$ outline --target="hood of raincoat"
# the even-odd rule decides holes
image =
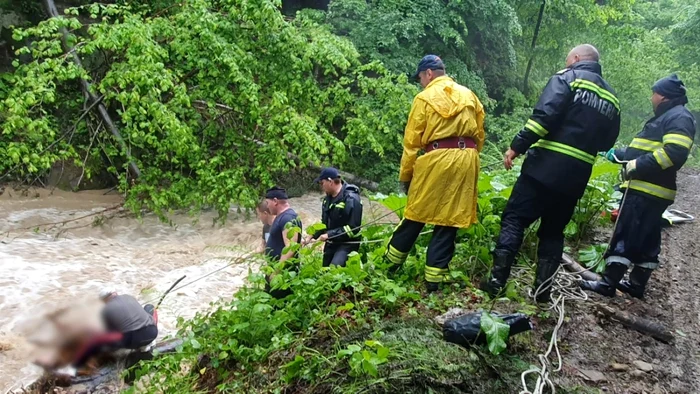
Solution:
[[[447,76],[442,76],[435,79],[419,94],[420,98],[426,101],[428,105],[432,107],[434,111],[444,118],[449,118],[454,116],[463,111],[470,101],[470,97],[466,94],[467,90],[463,89],[459,89],[459,85]]]

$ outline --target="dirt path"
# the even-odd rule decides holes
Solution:
[[[700,325],[698,321],[700,309],[700,220],[665,229],[662,235],[661,267],[652,275],[644,302],[619,293],[613,301],[596,295],[591,296],[591,302],[576,307],[568,313],[571,319],[562,332],[565,366],[562,380],[583,385],[597,387],[605,391],[615,393],[700,393]],[[674,333],[676,339],[674,344],[668,345],[597,315],[592,306],[592,302],[601,302],[633,314],[662,323]],[[700,219],[700,170],[688,169],[679,174],[677,199],[672,208],[679,209]],[[590,382],[580,377],[580,369],[599,371],[604,375],[604,381]],[[653,371],[643,372],[635,368],[635,363],[640,361],[651,364]],[[624,371],[614,371],[612,363],[623,364],[630,369]]]

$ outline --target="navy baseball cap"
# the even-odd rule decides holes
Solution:
[[[325,167],[327,168],[323,168],[319,176],[313,181],[316,183],[320,182],[321,180],[328,179],[335,179],[340,177],[340,174],[338,170],[332,167]]]
[[[420,72],[428,70],[445,70],[445,66],[443,62],[439,56],[435,55],[425,55],[421,60],[418,65],[417,70],[411,77],[413,79],[417,79]]]
[[[285,189],[275,186],[266,191],[265,197],[266,199],[270,199],[287,200],[288,196]]]

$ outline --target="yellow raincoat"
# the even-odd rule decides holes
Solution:
[[[404,135],[404,146],[399,177],[401,182],[411,182],[405,214],[406,218],[414,221],[437,225],[465,228],[477,222],[477,185],[480,166],[479,153],[483,147],[485,138],[483,124],[485,115],[482,104],[472,91],[458,84],[445,75],[435,79],[414,99]],[[431,142],[450,137],[469,137],[475,141],[478,149],[437,149],[418,157],[418,152]]]

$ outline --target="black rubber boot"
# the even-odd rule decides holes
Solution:
[[[639,299],[643,299],[644,292],[647,284],[653,271],[652,269],[644,268],[635,266],[632,270],[629,276],[629,280],[622,280],[617,285],[617,289],[634,297]]]
[[[614,297],[615,295],[617,285],[624,276],[624,275],[627,270],[627,266],[620,263],[613,262],[608,264],[607,268],[603,274],[602,281],[581,281],[579,285],[583,290],[590,290],[602,295],[609,297]]]
[[[506,284],[510,274],[511,268],[515,261],[515,255],[511,255],[505,252],[497,251],[494,254],[494,258],[492,270],[488,280],[482,282],[480,288],[492,297],[495,297],[502,291]]]
[[[428,293],[431,293],[439,290],[440,286],[439,287],[439,283],[427,282],[426,280],[425,285],[426,283],[426,289]]]
[[[536,301],[540,303],[550,302],[551,298],[551,289],[554,278],[552,278],[555,274],[561,262],[561,258],[545,258],[539,260],[536,269],[536,277],[533,292],[536,296]],[[537,293],[538,289],[540,293]]]

